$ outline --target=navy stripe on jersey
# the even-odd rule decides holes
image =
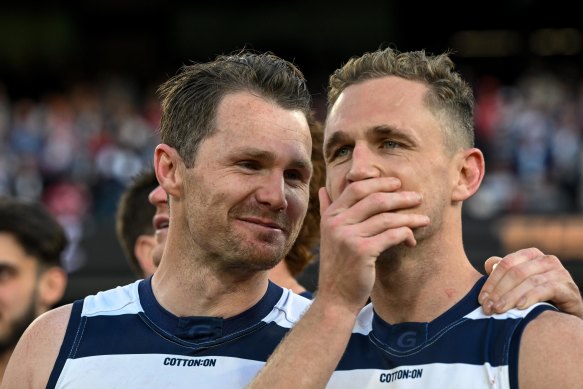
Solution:
[[[47,386],[47,388],[51,388],[55,387],[61,371],[72,349],[77,335],[77,331],[69,331],[68,328],[75,329],[80,328],[81,313],[83,305],[83,300],[77,300],[72,305],[71,315],[69,319],[66,333],[53,369],[51,372]]]
[[[432,322],[426,323],[402,323],[394,325],[385,322],[373,311],[371,329],[362,333],[354,332],[350,339],[345,353],[336,370],[369,369],[392,369],[402,366],[424,365],[434,363],[452,364],[459,363],[477,365],[491,364],[491,366],[516,365],[517,359],[511,352],[517,353],[521,334],[519,330],[545,310],[557,310],[550,305],[546,304],[530,308],[528,315],[510,315],[502,319],[497,315],[475,319],[472,314],[481,308],[476,297],[485,281],[483,277],[460,302]]]
[[[94,380],[91,387],[100,387],[100,383],[110,382],[118,376],[135,377],[134,386],[141,387],[138,381],[152,378],[165,383],[197,376],[197,370],[181,370],[179,374],[171,376],[165,381],[164,376],[176,363],[195,367],[207,362],[225,367],[232,373],[225,379],[220,371],[210,370],[205,373],[210,382],[248,382],[267,359],[287,332],[310,304],[309,300],[269,282],[266,293],[255,306],[236,316],[227,319],[203,317],[176,317],[158,304],[151,289],[151,280],[147,279],[90,296],[75,302],[64,340],[50,378],[48,387],[68,387],[84,381],[90,370]],[[149,371],[142,371],[144,363],[151,367]],[[218,359],[198,359],[212,356]]]
[[[156,328],[159,332],[177,342],[192,346],[212,344],[212,339],[224,338],[242,331],[246,331],[251,327],[255,326],[270,313],[282,295],[283,289],[270,281],[266,292],[260,301],[251,308],[236,316],[225,319],[214,317],[177,317],[163,308],[157,301],[154,296],[151,285],[151,277],[138,285],[140,303],[143,309],[143,318]]]

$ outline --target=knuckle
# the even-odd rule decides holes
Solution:
[[[528,275],[522,267],[518,266],[512,266],[507,264],[505,260],[504,260],[499,263],[499,266],[504,266],[507,271],[508,275],[514,280],[523,280],[528,278]]]

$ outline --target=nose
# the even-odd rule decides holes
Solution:
[[[346,177],[349,182],[354,182],[381,176],[381,171],[376,161],[374,153],[365,145],[357,145],[354,146],[352,153],[352,157],[350,161],[351,165]]]
[[[266,176],[265,176],[260,186],[255,192],[255,196],[258,202],[263,205],[266,206],[275,211],[279,211],[287,208],[287,203],[285,185],[285,180],[283,176],[283,172],[274,172]]]
[[[148,196],[148,200],[151,204],[155,206],[159,204],[163,204],[167,203],[167,195],[163,188],[159,185],[157,187],[150,192]]]

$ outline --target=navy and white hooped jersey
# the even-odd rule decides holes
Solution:
[[[518,388],[518,354],[521,335],[526,324],[546,310],[557,310],[552,305],[544,303],[536,304],[525,310],[514,309],[502,314],[485,316],[478,302],[478,295],[487,277],[483,277],[462,300],[432,322],[424,323],[404,323],[392,325],[382,320],[374,311],[371,305],[366,306],[360,313],[345,353],[326,388],[332,389],[345,388],[458,388],[462,389],[497,388]]]
[[[254,307],[234,317],[226,319],[207,317],[176,317],[157,303],[152,291],[150,278],[87,297],[74,303],[63,343],[49,379],[48,388],[191,388],[242,388],[251,381],[292,325],[297,321],[308,306],[310,301],[270,282],[266,294]]]

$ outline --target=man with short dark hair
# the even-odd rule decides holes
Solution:
[[[161,144],[156,147],[154,163],[158,181],[168,196],[171,219],[161,261],[153,276],[126,286],[103,292],[49,312],[27,329],[11,360],[3,386],[20,388],[57,387],[105,388],[122,385],[126,388],[161,387],[243,387],[255,375],[282,337],[308,305],[309,300],[269,282],[267,272],[284,258],[298,234],[308,207],[309,184],[312,173],[310,132],[308,122],[311,97],[302,74],[294,65],[271,54],[241,53],[220,57],[211,62],[187,66],[160,87],[162,101]]]
[[[68,240],[62,227],[52,215],[41,205],[8,198],[0,198],[0,379],[1,379],[9,359],[21,335],[34,319],[55,306],[62,299],[67,283],[67,275],[61,265],[61,257],[67,245]]]

